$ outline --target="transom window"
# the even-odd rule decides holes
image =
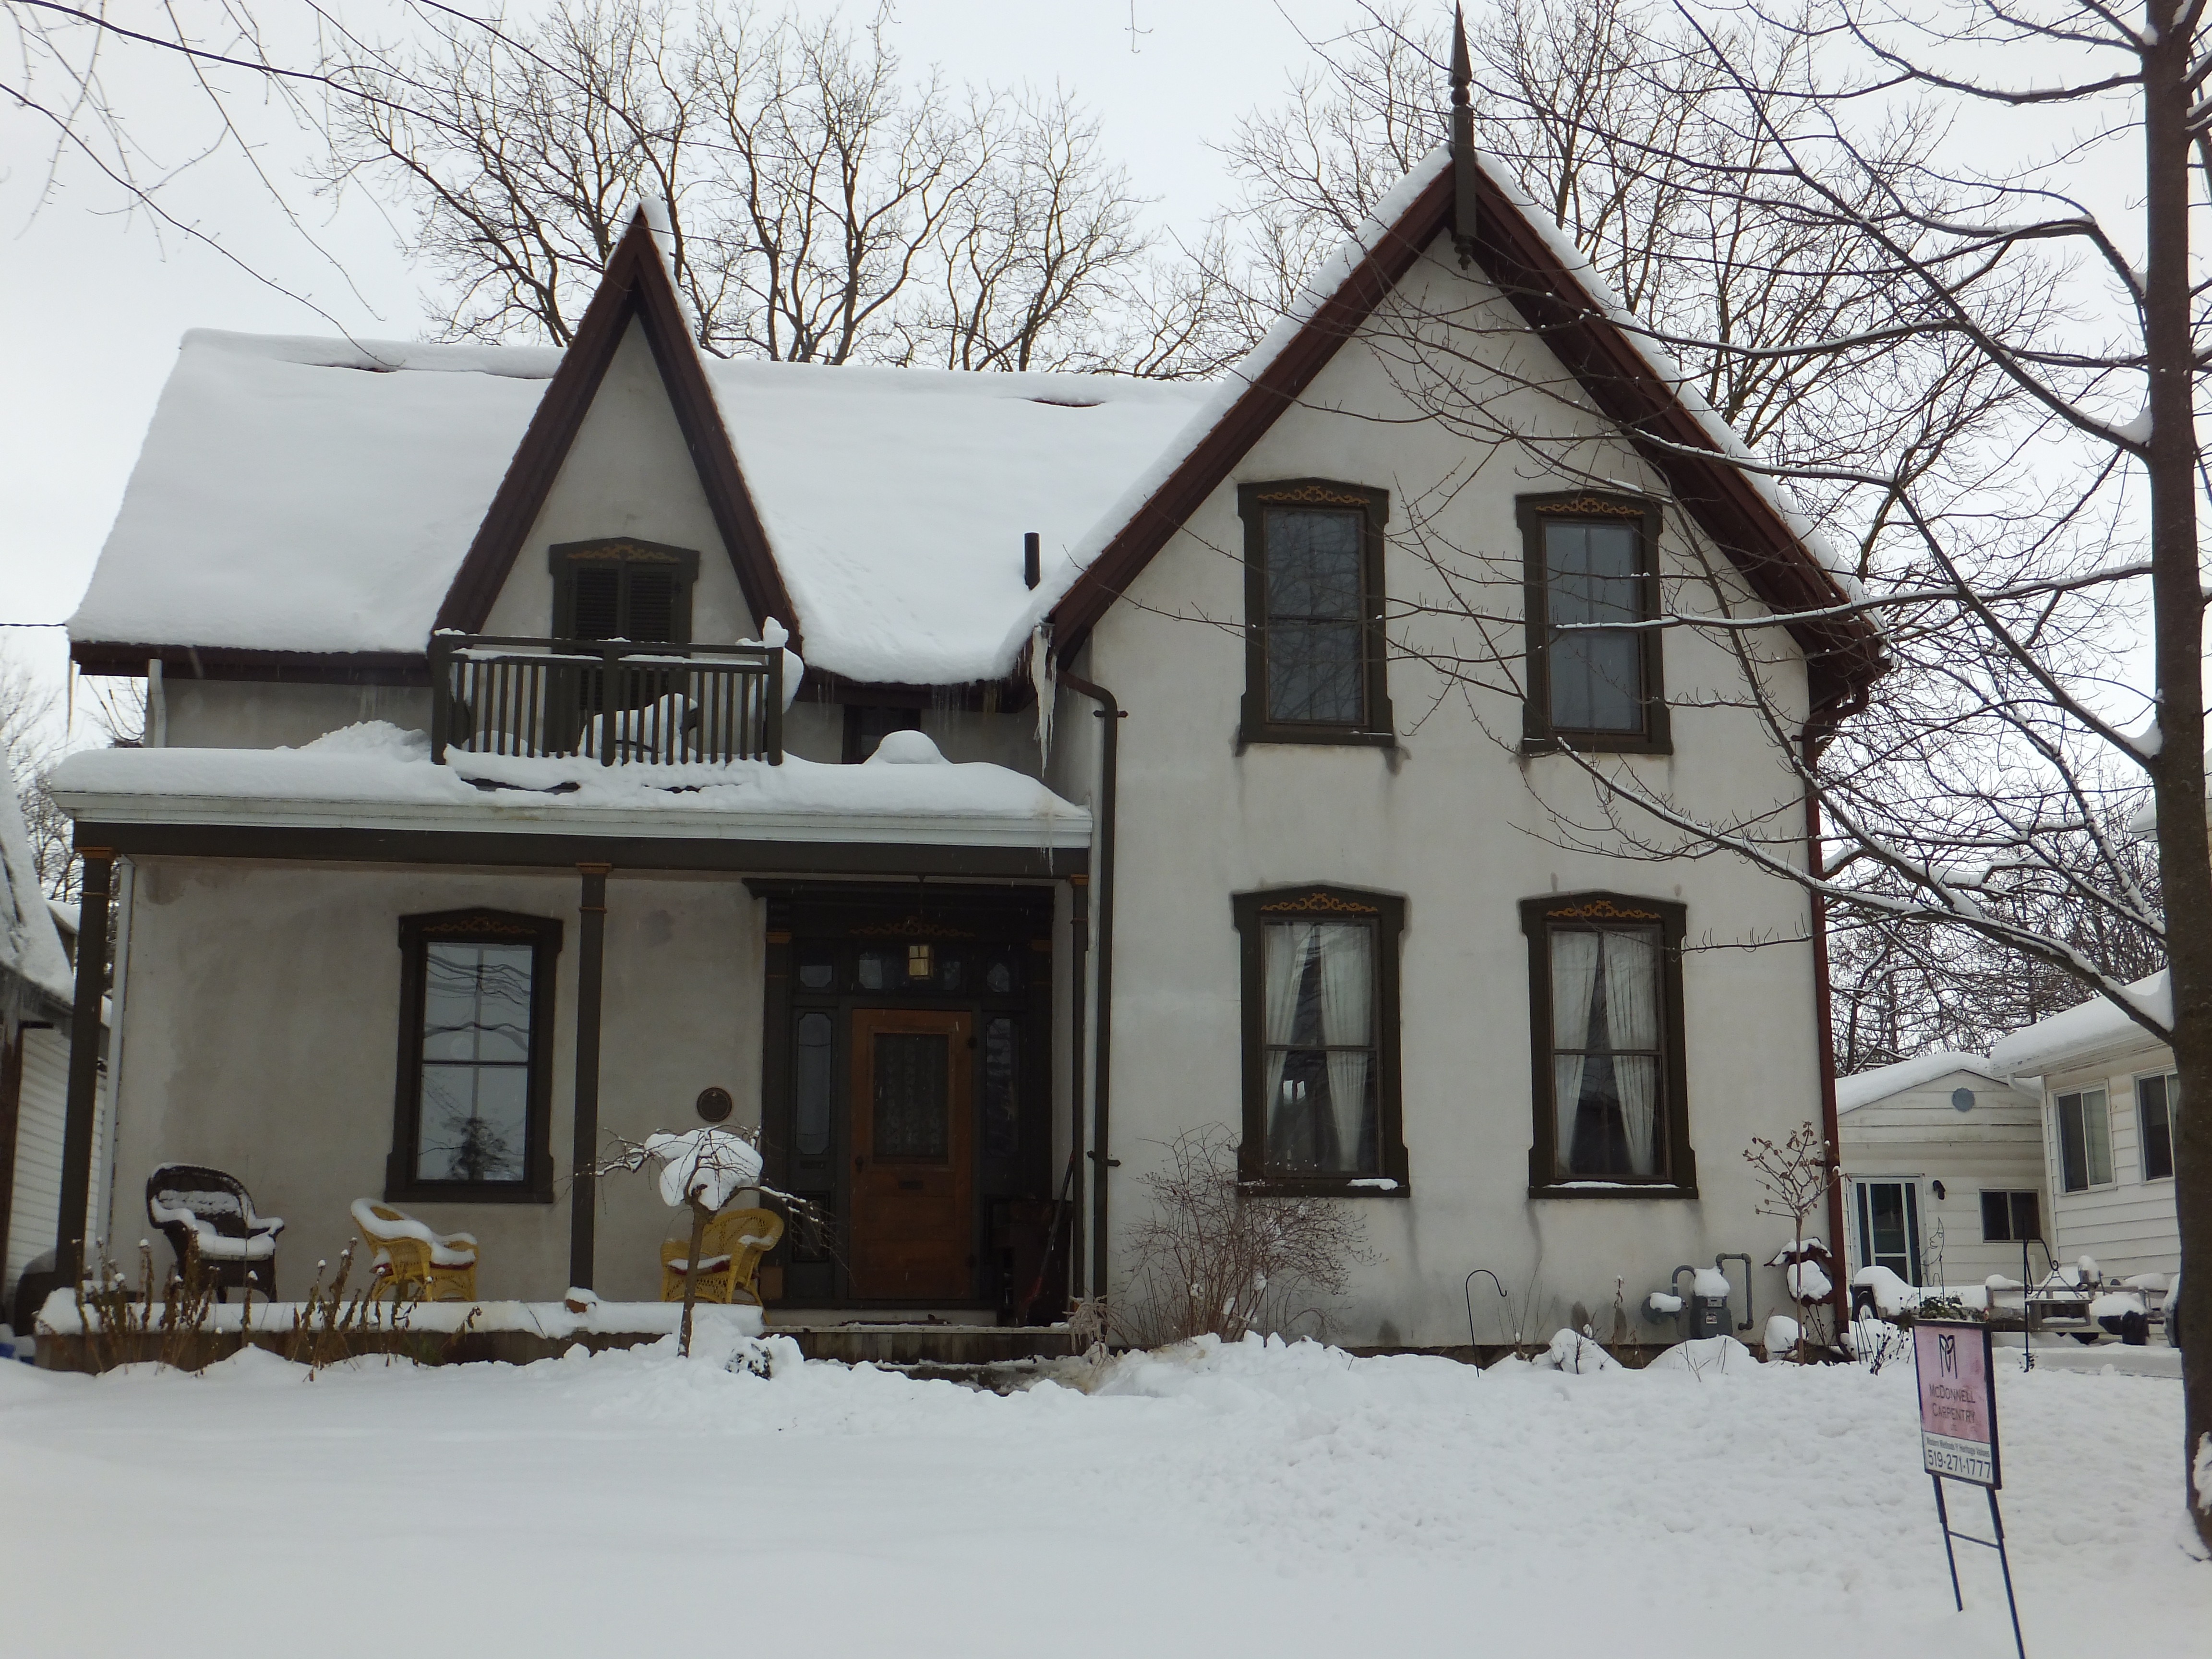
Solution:
[[[1528,686],[1523,738],[1533,745],[1603,749],[1664,749],[1668,741],[1657,634],[1639,625],[1660,614],[1656,561],[1658,509],[1638,498],[1585,495],[1525,498],[1520,507],[1525,540]]]
[[[2063,1188],[2069,1193],[2111,1184],[2113,1181],[2106,1092],[2100,1088],[2060,1094],[2056,1101]]]
[[[1691,1188],[1694,1182],[1683,1110],[1680,973],[1682,907],[1635,898],[1581,895],[1523,902],[1523,927],[1530,940],[1536,1111],[1531,1188],[1571,1194],[1620,1187]]]
[[[404,919],[400,926],[404,966],[402,1060],[394,1151],[387,1176],[387,1197],[550,1200],[551,1164],[548,1145],[551,988],[562,924],[555,921],[476,910]]]
[[[1307,1190],[1402,1191],[1406,1167],[1399,1121],[1396,948],[1403,902],[1389,896],[1310,889],[1238,896],[1234,904],[1243,950],[1246,1044],[1245,1112],[1239,1171],[1245,1180]]]
[[[2146,1181],[2170,1178],[2173,1176],[2172,1123],[2175,1106],[2179,1099],[2179,1079],[2175,1073],[2137,1078],[2136,1081],[2141,1170],[2141,1178]]]
[[[1243,714],[1245,742],[1389,742],[1382,622],[1382,528],[1388,515],[1388,494],[1365,488],[1312,481],[1242,487],[1239,498],[1246,528],[1248,680]]]

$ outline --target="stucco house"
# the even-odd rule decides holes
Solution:
[[[1724,860],[1620,860],[1558,832],[1594,795],[1571,750],[1633,772],[1722,818],[1807,823],[1786,750],[1743,703],[1735,651],[1693,630],[1634,626],[1715,580],[1743,607],[1837,605],[1849,582],[1565,241],[1462,138],[1419,164],[1240,369],[1215,386],[702,361],[641,210],[567,350],[188,335],[71,635],[83,672],[149,678],[152,745],[71,758],[55,779],[86,861],[89,938],[118,863],[132,872],[113,1231],[161,1160],[220,1165],[289,1220],[276,1276],[287,1296],[345,1238],[350,1200],[377,1194],[480,1241],[486,1295],[653,1297],[668,1214],[645,1183],[578,1174],[608,1139],[719,1117],[760,1133],[771,1181],[831,1218],[787,1237],[763,1279],[772,1312],[1036,1313],[1022,1290],[1065,1195],[1076,1215],[1067,1289],[1121,1293],[1166,1144],[1212,1125],[1237,1142],[1244,1189],[1358,1206],[1368,1244],[1333,1328],[1354,1342],[1462,1341],[1465,1276],[1491,1267],[1544,1320],[1665,1286],[1677,1264],[1776,1246],[1741,1152],[1831,1115],[1810,908],[1799,888]],[[1848,614],[1773,629],[1756,647],[1808,742],[1819,742],[1881,668],[1871,626]],[[1475,627],[1435,554],[1447,540],[1515,619],[1486,684],[1445,676]],[[1426,372],[1560,442],[1480,447],[1423,411]]]
[[[1937,1050],[1837,1080],[1839,1163],[1845,1189],[1847,1265],[1852,1274],[1869,1266],[1886,1267],[1910,1285],[1976,1286],[1995,1274],[2028,1284],[2040,1280],[2051,1269],[2046,1220],[2051,1211],[2045,1172],[2042,1097],[2032,1090],[2018,1090],[1986,1055]]]
[[[2098,997],[2009,1034],[1992,1047],[1990,1062],[2038,1101],[2052,1206],[2051,1253],[2063,1267],[2091,1256],[2106,1279],[2174,1275],[2180,1268],[2180,1244],[2175,1196],[2172,1127],[2181,1103],[2172,1051],[2106,999]],[[2171,988],[2164,970],[2128,988],[2154,1018],[2171,1019]]]

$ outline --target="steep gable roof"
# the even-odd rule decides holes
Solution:
[[[436,628],[480,632],[553,485],[632,319],[637,321],[650,348],[747,603],[757,618],[775,617],[789,629],[793,649],[802,649],[799,624],[743,475],[646,210],[641,208],[617,246],[436,616]]]
[[[1743,465],[1743,447],[1673,368],[1632,334],[1625,313],[1584,259],[1473,151],[1438,145],[1381,206],[1365,230],[1341,249],[1296,312],[1238,368],[1239,387],[1115,529],[1051,613],[1057,653],[1068,656],[1191,515],[1364,325],[1420,258],[1447,234],[1504,295],[1604,414],[1619,422],[1685,508],[1774,611],[1801,614],[1850,604],[1852,581],[1822,558],[1816,535],[1772,483]],[[1789,628],[1808,657],[1815,721],[1832,722],[1853,706],[1885,667],[1880,630],[1862,613],[1831,618],[1800,616]],[[1462,231],[1455,204],[1473,201],[1475,224]]]

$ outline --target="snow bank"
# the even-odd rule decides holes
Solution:
[[[1686,1371],[1695,1374],[1761,1372],[1763,1369],[1749,1348],[1735,1338],[1725,1334],[1677,1343],[1659,1353],[1645,1368],[1646,1372],[1663,1373]]]

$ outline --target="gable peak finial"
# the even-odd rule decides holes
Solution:
[[[1455,108],[1468,106],[1471,102],[1472,67],[1465,27],[1463,6],[1455,5],[1454,33],[1449,75],[1451,101]]]
[[[1455,5],[1454,38],[1451,64],[1450,157],[1454,185],[1454,239],[1462,269],[1472,264],[1478,213],[1477,167],[1475,156],[1471,93],[1472,70],[1462,7]]]

